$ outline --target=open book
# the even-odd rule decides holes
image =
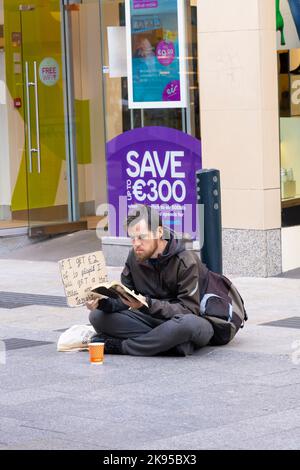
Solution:
[[[104,296],[112,298],[119,298],[126,301],[138,300],[140,302],[144,305],[148,307],[145,297],[140,294],[136,294],[136,293],[117,281],[113,281],[111,282],[106,282],[92,288],[91,291],[92,295],[99,296]]]

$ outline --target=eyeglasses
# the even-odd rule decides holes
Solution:
[[[131,241],[133,242],[137,240],[142,241],[149,239],[149,235],[147,234],[141,234],[137,236],[132,236],[132,235],[128,237],[132,240]]]

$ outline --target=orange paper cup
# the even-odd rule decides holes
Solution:
[[[101,364],[103,363],[104,355],[104,342],[99,342],[95,343],[89,343],[88,346],[89,346],[90,362],[93,364]]]

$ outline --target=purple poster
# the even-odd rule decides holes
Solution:
[[[201,142],[197,139],[178,130],[158,126],[140,128],[125,132],[107,143],[107,164],[109,212],[109,235],[126,236],[122,225],[128,209],[138,203],[150,205],[158,209],[163,217],[164,223],[179,233],[188,233],[193,236],[197,229],[197,220],[195,172],[202,168],[201,161]]]

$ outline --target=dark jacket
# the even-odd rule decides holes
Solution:
[[[204,287],[207,282],[208,270],[200,261],[197,255],[193,252],[185,249],[182,241],[174,238],[170,233],[170,239],[162,255],[157,258],[141,262],[137,260],[133,250],[130,251],[121,276],[121,282],[129,288],[142,295],[146,296],[150,308],[144,307],[140,310],[154,317],[167,320],[177,314],[193,313],[200,316],[200,295]],[[99,302],[99,308],[108,311],[116,311],[129,308],[119,300],[106,299]]]
[[[167,320],[178,314],[192,314],[204,316],[214,326],[214,335],[210,343],[216,345],[227,344],[244,324],[247,318],[243,300],[233,283],[224,276],[208,270],[195,253],[185,249],[183,243],[172,235],[162,255],[155,259],[139,262],[136,258],[133,250],[130,251],[121,276],[122,283],[132,290],[145,296],[150,307],[141,307],[141,311],[157,318]],[[120,299],[101,299],[98,308],[107,312],[121,311],[129,308]]]

